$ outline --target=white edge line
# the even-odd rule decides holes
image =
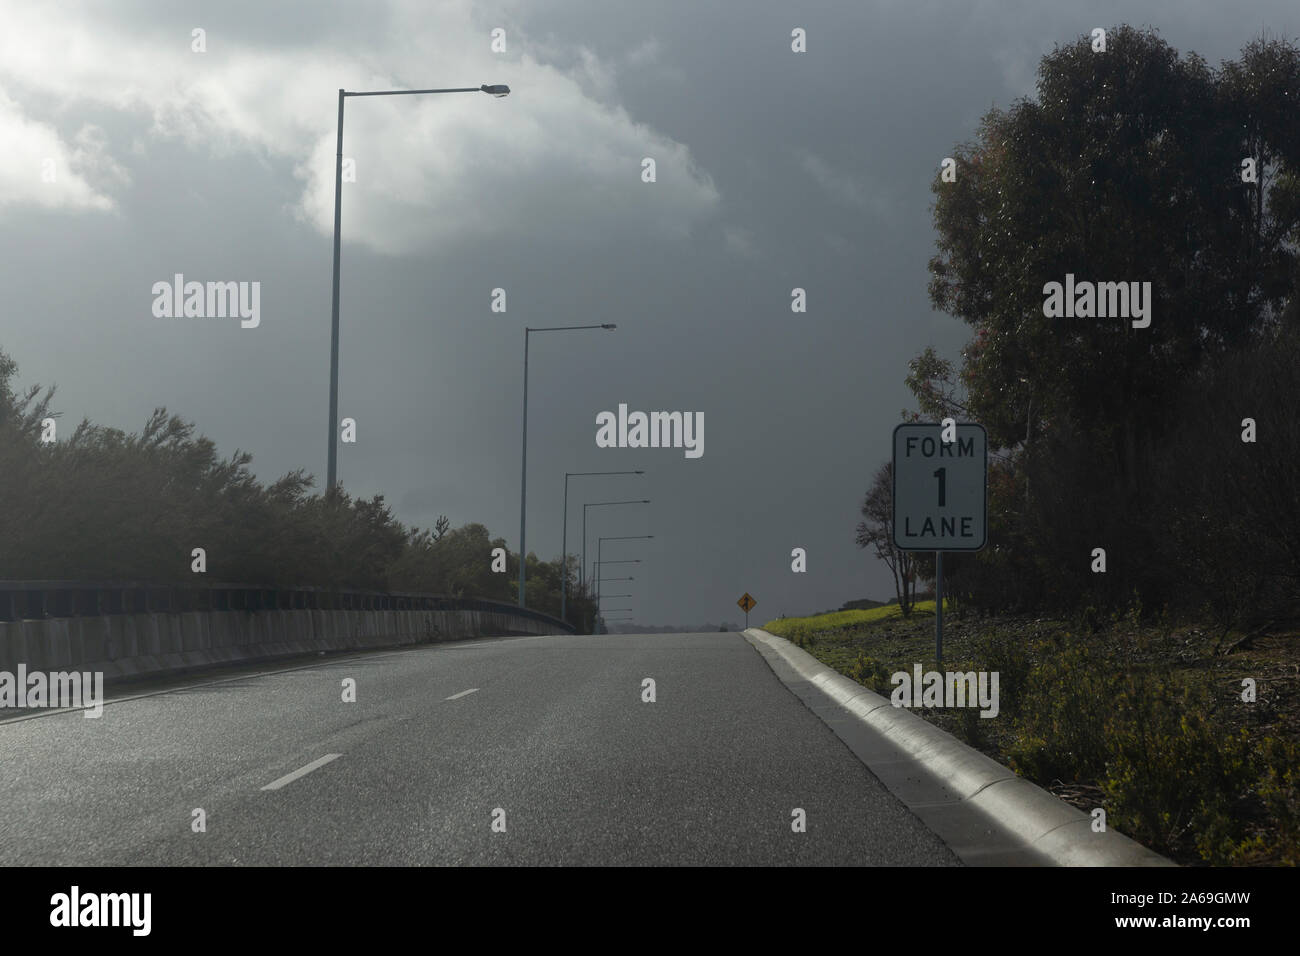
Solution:
[[[328,754],[260,788],[264,791],[270,791],[277,790],[320,767],[342,756],[342,754]]]
[[[479,688],[472,688],[455,694],[444,699],[447,701],[454,700],[468,695],[477,692]]]

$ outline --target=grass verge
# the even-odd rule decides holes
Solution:
[[[1222,645],[1199,626],[1144,621],[1139,607],[1103,622],[1093,610],[1076,621],[956,615],[945,606],[944,671],[998,671],[1001,708],[997,717],[983,720],[976,709],[917,708],[916,713],[1088,813],[1101,806],[1110,825],[1179,863],[1209,865],[1295,865],[1300,862],[1300,632],[1279,632],[1236,643],[1230,654],[1218,653]],[[894,672],[934,668],[934,603],[930,600],[904,619],[897,606],[770,621],[762,628],[792,641],[832,668],[888,698]],[[1242,700],[1247,679],[1254,681],[1255,700]]]

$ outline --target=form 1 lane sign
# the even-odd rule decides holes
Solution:
[[[935,667],[942,668],[943,574],[943,551],[977,551],[985,545],[987,536],[986,492],[987,488],[987,438],[983,425],[958,423],[945,418],[946,424],[904,424],[896,427],[893,436],[893,537],[895,546],[904,551],[935,551]]]
[[[954,424],[945,443],[942,424],[901,424],[893,432],[893,534],[895,546],[905,551],[977,551],[985,546],[987,534],[986,494],[987,482],[987,435],[981,424]]]

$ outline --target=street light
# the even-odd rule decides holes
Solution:
[[[567,493],[568,479],[572,477],[629,475],[644,475],[643,469],[635,471],[620,471],[577,473],[565,473],[562,541],[562,557],[561,580],[562,589],[561,620],[566,620],[567,574]],[[585,523],[584,526],[584,550],[583,563],[585,566]],[[582,569],[580,566],[580,577]]]
[[[587,510],[589,507],[640,504],[646,504],[651,503],[649,499],[638,500],[618,501],[585,503],[583,513],[583,551],[582,566],[585,570],[586,563],[585,558]],[[585,571],[581,583],[585,589]]]
[[[598,567],[604,563],[617,563],[600,561],[603,542],[605,540],[627,540],[652,539],[655,535],[634,535],[630,536],[608,536],[598,537],[598,560],[594,563]],[[602,581],[599,571],[597,571],[596,588],[597,599],[599,600]]]
[[[599,566],[603,564],[614,564],[637,563],[642,563],[640,559],[634,559],[632,560],[622,560],[596,561],[592,562],[593,576],[594,579],[597,575]]]
[[[334,491],[337,481],[338,401],[339,353],[340,332],[339,307],[341,235],[341,177],[343,150],[344,105],[346,97],[478,92],[484,92],[498,98],[508,95],[511,89],[505,85],[482,85],[476,88],[463,88],[350,92],[338,89],[338,108],[333,252],[333,279],[332,302],[329,431],[330,435],[327,465],[327,491]]]
[[[526,545],[525,536],[526,514],[526,476],[527,430],[528,366],[529,337],[532,332],[538,332],[603,329],[609,331],[616,329],[616,325],[612,323],[563,327],[525,328],[525,345],[521,473],[521,513],[519,590],[518,603],[521,608],[526,606]]]

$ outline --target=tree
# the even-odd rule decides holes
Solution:
[[[1300,125],[1294,121],[1300,96],[1300,49],[1292,42],[1260,38],[1216,71],[1194,54],[1181,55],[1150,30],[1124,26],[1107,31],[1107,53],[1093,53],[1089,36],[1056,48],[1039,63],[1037,96],[985,114],[975,142],[956,147],[957,181],[933,183],[938,252],[930,261],[932,305],[967,322],[974,329],[957,374],[928,350],[913,361],[908,381],[926,415],[956,408],[964,386],[967,417],[986,426],[992,448],[1021,448],[989,493],[1001,510],[1002,536],[972,562],[966,581],[988,587],[994,566],[1007,581],[991,587],[1001,604],[1014,593],[1040,595],[1042,600],[1091,600],[1116,581],[1156,594],[1164,587],[1149,522],[1178,487],[1153,477],[1152,463],[1181,438],[1187,386],[1283,329],[1300,334]],[[1149,326],[1135,329],[1129,317],[1060,318],[1044,315],[1045,284],[1064,281],[1068,273],[1078,282],[1150,283]],[[1105,540],[1111,571],[1080,584],[1078,557]],[[1183,539],[1203,549],[1213,536],[1189,530]],[[1256,182],[1243,181],[1243,157],[1255,160]]]
[[[39,440],[43,420],[48,417],[58,418],[60,414],[50,412],[49,407],[55,391],[54,385],[47,388],[45,394],[39,397],[40,385],[31,385],[22,395],[14,391],[11,381],[17,371],[17,363],[0,348],[0,427],[4,432],[6,445],[20,437],[33,444]]]
[[[1024,438],[1032,394],[1036,421],[1047,427],[1060,416],[1070,417],[1103,456],[1106,476],[1131,499],[1136,497],[1139,449],[1160,437],[1164,420],[1148,410],[1166,406],[1190,368],[1240,345],[1293,294],[1296,259],[1284,242],[1300,222],[1293,173],[1300,165],[1293,111],[1300,92],[1300,51],[1286,43],[1252,44],[1239,62],[1216,74],[1194,53],[1182,58],[1153,32],[1125,26],[1109,31],[1107,53],[1093,54],[1087,37],[1053,51],[1040,62],[1037,97],[985,115],[977,144],[958,148],[958,181],[933,184],[940,253],[931,260],[931,302],[977,329],[961,369],[973,414],[988,428],[993,445],[1009,448]],[[1043,316],[1043,285],[1068,273],[1088,281],[1151,281],[1153,296],[1151,327],[1136,330],[1124,319],[1059,319]],[[1271,190],[1241,183],[1241,160],[1253,150],[1270,165]]]
[[[1293,402],[1278,401],[1279,397],[1300,395],[1300,333],[1294,329],[1282,329],[1218,367],[1189,381],[1177,414],[1178,428],[1144,479],[1161,493],[1147,523],[1148,534],[1159,543],[1170,593],[1180,593],[1194,610],[1201,605],[1221,631],[1267,621],[1293,621],[1300,617],[1300,469],[1300,424]],[[1254,441],[1243,441],[1247,421]]]
[[[947,417],[959,418],[969,416],[970,410],[963,398],[963,390],[951,361],[939,357],[932,346],[928,346],[921,354],[909,361],[909,373],[904,382],[917,400],[920,412],[902,411],[903,421],[911,423],[927,420],[939,421]]]
[[[916,583],[916,566],[913,553],[896,548],[893,536],[893,462],[886,462],[877,471],[860,510],[865,520],[858,524],[856,538],[859,548],[871,547],[877,557],[891,569],[901,614],[909,616],[913,608]]]
[[[311,495],[312,477],[299,469],[265,486],[250,471],[252,456],[238,449],[226,459],[191,423],[158,407],[137,434],[82,421],[71,434],[49,444],[40,443],[41,420],[56,415],[48,410],[53,390],[15,389],[16,363],[0,349],[0,577],[20,579],[66,579],[191,584],[197,580],[279,587],[319,586],[346,589],[420,591],[513,601],[512,575],[490,572],[491,549],[505,545],[479,524],[452,531],[442,515],[431,532],[402,526],[381,496],[354,500],[340,487],[325,495]],[[207,556],[207,578],[196,579],[191,570],[191,551],[202,546]]]

